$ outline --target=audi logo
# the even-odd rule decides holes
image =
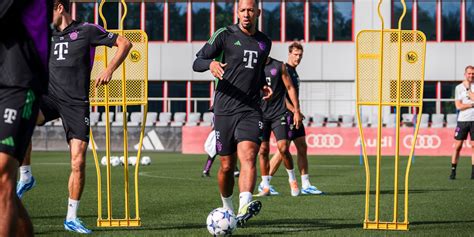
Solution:
[[[437,135],[418,135],[416,141],[415,148],[420,149],[435,149],[440,147],[441,145],[441,140],[439,136]],[[403,142],[404,146],[407,148],[411,148],[413,137],[413,135],[408,135],[404,137]]]
[[[343,144],[343,139],[340,135],[336,134],[311,134],[307,135],[306,140],[308,147],[315,148],[338,148],[342,146]]]

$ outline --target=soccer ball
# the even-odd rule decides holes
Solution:
[[[101,164],[104,166],[108,165],[107,164],[107,157],[105,156],[103,156],[101,160]]]
[[[132,166],[136,165],[137,157],[133,156],[132,156],[128,158],[128,165],[132,165]]]
[[[121,164],[119,163],[121,163],[119,158],[117,157],[111,157],[111,158],[110,162],[112,166],[116,167],[117,166]]]
[[[149,156],[145,156],[141,158],[141,165],[149,165],[151,164],[151,160]]]
[[[220,236],[231,235],[234,230],[235,230],[237,225],[237,221],[235,216],[232,210],[226,208],[220,207],[222,208],[217,208],[211,211],[208,216],[206,222],[209,233],[215,236]]]

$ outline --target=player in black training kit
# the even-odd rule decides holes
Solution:
[[[296,108],[292,102],[287,98],[286,102],[288,110],[288,115],[287,119],[289,126],[290,124],[289,140],[293,141],[297,149],[298,163],[298,167],[300,171],[302,186],[301,193],[305,195],[315,195],[324,194],[315,186],[311,185],[309,178],[308,169],[307,148],[304,125],[299,126],[299,128],[290,126],[293,122],[293,114],[297,112]],[[297,42],[293,42],[289,47],[288,61],[286,64],[287,70],[296,89],[298,96],[299,94],[299,77],[296,71],[296,67],[300,64],[303,56],[303,48],[301,44]],[[281,155],[278,151],[270,161],[270,175],[273,176],[276,172],[282,160]]]
[[[259,153],[259,157],[262,180],[258,188],[259,192],[258,196],[267,196],[271,194],[273,189],[273,195],[279,195],[270,185],[271,177],[269,173],[270,168],[269,163],[269,143],[270,135],[272,130],[276,138],[278,150],[282,156],[286,168],[289,176],[289,180],[292,196],[297,196],[299,193],[298,185],[295,177],[292,158],[289,152],[288,134],[289,130],[287,119],[286,96],[288,90],[288,95],[295,107],[295,117],[293,126],[299,128],[302,118],[299,107],[299,104],[296,90],[286,70],[286,66],[282,62],[269,57],[265,69],[266,81],[273,91],[273,95],[271,100],[262,103],[263,119],[263,138]]]
[[[89,139],[89,98],[90,74],[93,63],[94,47],[104,45],[109,47],[118,46],[116,54],[107,67],[96,80],[96,86],[107,84],[110,80],[114,71],[123,62],[132,46],[126,38],[108,32],[98,25],[74,21],[69,12],[69,0],[55,0],[53,15],[54,28],[49,63],[50,68],[48,94],[42,97],[38,119],[39,125],[61,117],[71,153],[71,174],[69,178],[69,195],[68,210],[64,226],[66,230],[81,233],[91,233],[77,217],[77,211],[85,181],[85,157]],[[34,179],[29,170],[29,178],[21,178],[17,188],[17,195],[22,196],[24,192],[34,185]],[[30,154],[26,155],[24,165],[29,165]],[[27,179],[26,183],[21,181]]]
[[[238,4],[238,13],[239,23],[217,30],[205,45],[197,54],[197,58],[194,62],[193,69],[199,72],[210,70],[213,75],[219,79],[216,89],[214,106],[216,139],[216,145],[217,151],[221,158],[221,164],[218,174],[219,188],[224,207],[233,210],[232,197],[234,182],[233,172],[236,165],[235,152],[241,164],[239,182],[240,197],[238,217],[238,223],[241,227],[245,222],[260,211],[261,203],[256,200],[252,201],[252,193],[255,187],[256,175],[255,159],[261,142],[262,122],[262,115],[260,105],[261,98],[260,90],[264,91],[264,99],[269,99],[272,93],[271,88],[266,86],[264,73],[263,69],[271,48],[271,40],[264,34],[256,29],[256,19],[260,14],[256,0],[241,0]],[[214,59],[219,58],[220,62]]]
[[[48,0],[25,1],[11,0],[0,0],[0,28],[2,32],[0,36],[0,111],[1,115],[0,124],[0,236],[33,236],[33,227],[27,212],[22,203],[15,193],[15,189],[18,167],[21,162],[30,142],[38,112],[38,99],[44,91],[47,85],[48,72],[47,63],[50,42],[49,27],[51,20],[52,1]]]

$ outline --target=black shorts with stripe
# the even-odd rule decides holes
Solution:
[[[455,140],[461,140],[459,141],[466,140],[468,135],[469,134],[471,141],[474,141],[474,121],[465,121],[467,122],[462,121],[458,121],[457,124],[455,131],[455,135],[454,136]]]
[[[35,127],[39,106],[37,93],[30,89],[20,88],[4,88],[0,88],[0,111],[2,114],[0,121],[0,152],[6,153],[12,156],[21,163],[28,147]]]

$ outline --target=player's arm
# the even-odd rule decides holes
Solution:
[[[292,111],[294,115],[294,124],[296,128],[299,128],[300,124],[303,119],[303,115],[301,114],[298,97],[296,90],[288,73],[286,69],[286,68],[285,64],[282,64],[282,80],[285,86],[289,96],[292,103],[288,103],[285,98],[285,103],[290,104],[291,108],[293,108],[289,111]]]
[[[107,83],[111,80],[113,72],[120,66],[125,59],[133,45],[132,44],[128,39],[124,37],[119,35],[116,40],[114,46],[118,48],[113,58],[109,63],[107,67],[100,75],[97,79],[96,82],[96,86],[108,84]]]
[[[199,51],[196,55],[197,57],[193,64],[193,70],[197,72],[204,72],[210,70],[213,76],[222,80],[223,78],[224,70],[223,68],[227,65],[220,62],[213,60],[216,58],[223,52],[223,47],[225,40],[226,28],[222,28],[217,30],[204,46]]]
[[[462,100],[455,100],[455,105],[457,110],[462,110],[460,111],[472,108],[474,108],[474,104],[471,103],[467,104],[462,103]]]

